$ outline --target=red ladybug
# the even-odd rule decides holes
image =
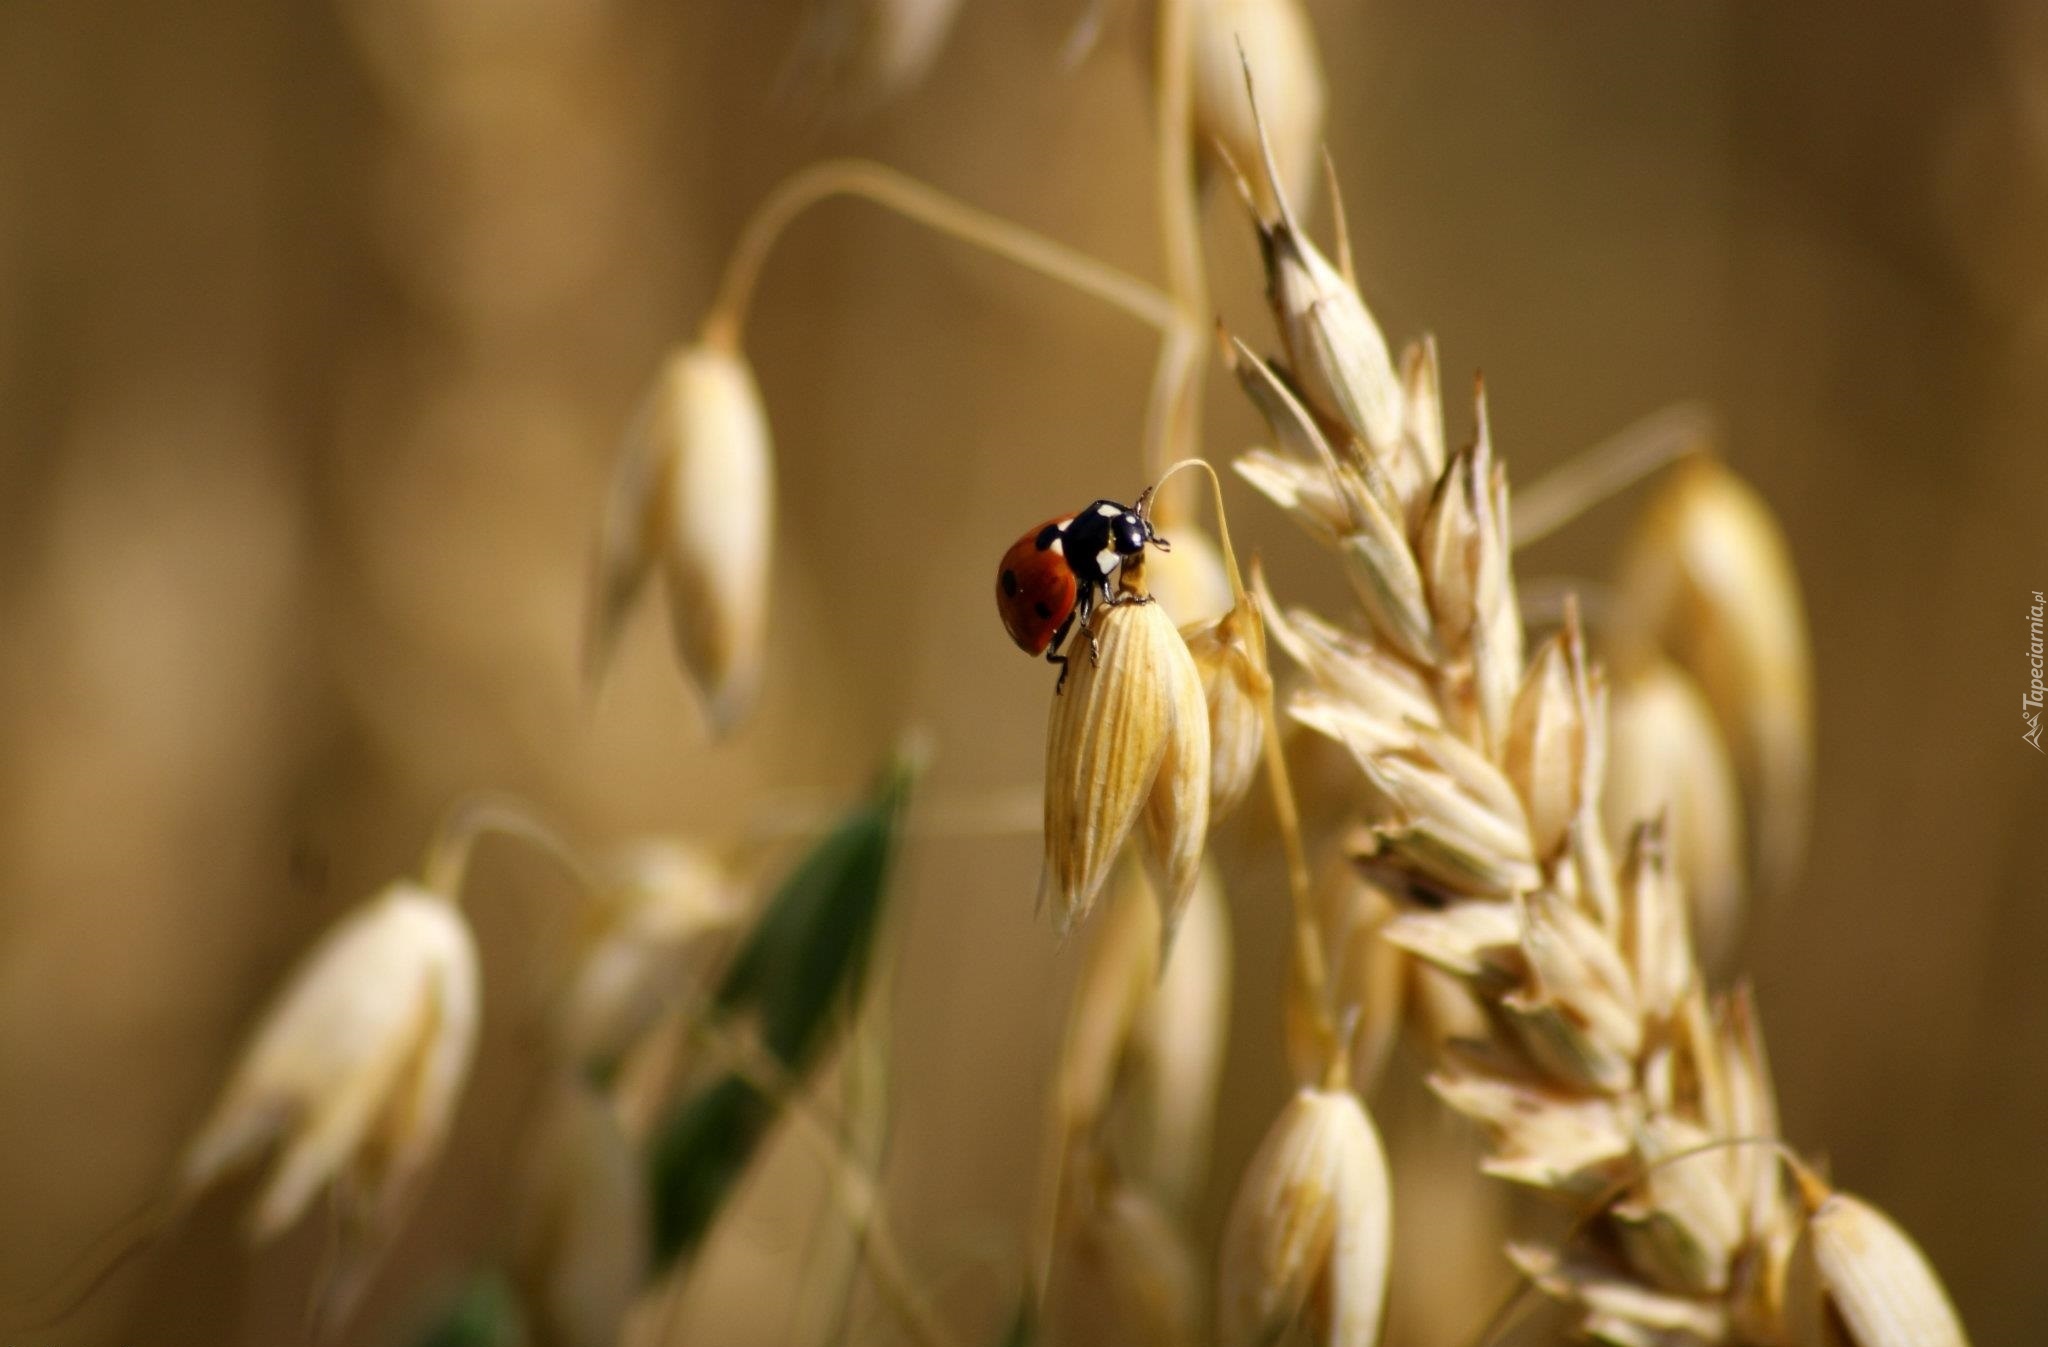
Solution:
[[[1157,536],[1146,513],[1148,490],[1133,508],[1101,499],[1074,515],[1052,519],[1019,539],[1004,555],[997,576],[997,605],[1008,633],[1021,649],[1060,665],[1063,685],[1068,657],[1059,650],[1078,616],[1084,633],[1088,632],[1090,615],[1098,599],[1115,604],[1111,584],[1119,569],[1148,545],[1170,551],[1169,542]]]

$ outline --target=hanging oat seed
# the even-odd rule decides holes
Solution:
[[[1229,1026],[1232,952],[1228,908],[1213,867],[1204,864],[1162,975],[1139,1007],[1129,1051],[1129,1106],[1119,1117],[1121,1168],[1159,1196],[1171,1209],[1186,1214],[1200,1197],[1209,1162],[1209,1147]]]
[[[1752,788],[1761,874],[1772,889],[1790,883],[1804,849],[1813,761],[1812,667],[1808,629],[1786,538],[1756,492],[1719,462],[1701,455],[1678,467],[1642,517],[1616,582],[1615,665],[1630,673],[1660,648],[1673,655],[1696,678],[1727,734],[1739,767]]]
[[[839,99],[859,111],[905,95],[921,84],[936,61],[960,7],[960,0],[813,0],[789,67],[793,81],[814,80],[824,97]]]
[[[1086,1347],[1194,1347],[1200,1342],[1199,1281],[1187,1237],[1169,1212],[1141,1188],[1112,1174],[1090,1186],[1054,1274],[1047,1341]]]
[[[321,1190],[331,1188],[343,1201],[346,1243],[322,1313],[331,1321],[347,1312],[376,1256],[441,1148],[474,1055],[479,1017],[479,965],[468,923],[448,896],[399,881],[344,918],[305,956],[260,1021],[212,1113],[185,1151],[177,1183],[189,1197],[273,1149],[277,1156],[248,1220],[251,1239],[266,1243],[297,1222]]]
[[[1794,1287],[1788,1294],[1801,1347],[1967,1347],[1968,1341],[1956,1311],[1940,1280],[1915,1242],[1880,1210],[1857,1197],[1832,1190],[1809,1173],[1801,1173],[1798,1182],[1807,1217],[1793,1269]]]
[[[1665,843],[1672,869],[1682,883],[1702,963],[1709,969],[1724,967],[1732,955],[1743,921],[1745,839],[1740,797],[1733,768],[1711,710],[1687,675],[1662,659],[1646,663],[1616,687],[1610,711],[1610,754],[1602,804],[1603,819],[1611,836],[1626,837],[1637,824],[1661,816],[1666,818]]]
[[[1176,521],[1170,526],[1160,525],[1171,534],[1172,551],[1149,555],[1146,564],[1147,583],[1152,596],[1164,606],[1169,616],[1182,628],[1214,620],[1233,606],[1231,582],[1217,547],[1204,530],[1190,522]]]
[[[1195,141],[1207,173],[1230,172],[1229,164],[1250,166],[1261,159],[1260,138],[1247,89],[1247,67],[1260,96],[1259,110],[1273,148],[1277,183],[1305,208],[1313,200],[1327,98],[1312,26],[1299,0],[1190,0],[1192,83]],[[1253,185],[1263,214],[1274,215],[1279,209],[1273,188],[1263,178]]]
[[[1247,793],[1260,766],[1264,739],[1264,724],[1260,701],[1271,692],[1269,682],[1259,668],[1248,628],[1255,615],[1241,607],[1233,607],[1216,620],[1181,628],[1204,686],[1208,715],[1211,757],[1209,818],[1213,822],[1236,807]]]
[[[764,636],[774,504],[771,444],[767,421],[751,371],[738,351],[721,342],[703,342],[673,354],[630,431],[599,539],[596,598],[590,648],[593,675],[601,673],[628,612],[650,574],[659,568],[668,592],[672,633],[684,671],[699,691],[712,732],[722,734],[734,726],[751,704],[759,674]]]
[[[1124,842],[1143,815],[1148,865],[1153,866],[1169,940],[1174,919],[1191,893],[1207,827],[1209,751],[1206,703],[1199,672],[1173,622],[1156,603],[1129,601],[1097,608],[1092,622],[1096,658],[1090,658],[1088,632],[1076,646],[1065,687],[1053,700],[1048,736],[1045,809],[1046,862],[1042,891],[1054,897],[1056,923],[1063,933],[1086,917]]]
[[[1271,1343],[1299,1322],[1318,1347],[1369,1347],[1377,1341],[1386,1288],[1391,1220],[1389,1176],[1379,1138],[1358,1099],[1348,1092],[1304,1088],[1284,1108],[1244,1171],[1223,1235],[1218,1290],[1217,1341],[1221,1347],[1243,1347]]]
[[[601,873],[607,887],[586,905],[565,993],[555,1015],[557,1033],[565,1060],[602,1068],[618,1062],[665,1012],[679,1003],[693,969],[702,969],[741,913],[742,903],[732,883],[712,858],[701,850],[674,841],[646,842],[620,852]]]
[[[1316,412],[1354,433],[1383,465],[1406,451],[1402,434],[1408,400],[1384,336],[1350,279],[1310,241],[1295,219],[1279,177],[1279,168],[1257,108],[1253,107],[1266,192],[1272,199],[1272,209],[1256,208],[1269,302],[1286,346],[1289,365]]]

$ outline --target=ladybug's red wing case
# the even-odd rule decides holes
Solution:
[[[1078,591],[1077,578],[1060,550],[1040,549],[1036,543],[1047,527],[1062,521],[1054,519],[1024,535],[1005,553],[998,571],[996,599],[1006,630],[1020,649],[1037,656],[1047,649],[1075,606]]]

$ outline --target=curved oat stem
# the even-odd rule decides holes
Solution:
[[[1084,253],[948,195],[888,166],[862,159],[835,159],[812,165],[784,180],[750,215],[730,255],[718,291],[703,324],[703,340],[729,349],[738,345],[755,286],[769,253],[786,228],[810,207],[838,195],[865,200],[1102,300],[1160,331],[1171,332],[1179,319],[1175,305],[1150,285]]]
[[[1200,237],[1200,213],[1194,178],[1192,61],[1193,47],[1192,16],[1189,0],[1161,0],[1157,22],[1154,114],[1157,130],[1154,164],[1162,246],[1176,322],[1163,343],[1155,372],[1151,418],[1146,443],[1146,465],[1163,480],[1172,455],[1197,453],[1200,445],[1201,391],[1205,369],[1202,328],[1209,302]]]
[[[447,810],[435,830],[421,868],[422,887],[458,902],[475,845],[485,835],[495,834],[522,840],[557,861],[587,896],[601,893],[603,886],[579,853],[532,809],[512,796],[480,791],[459,797]]]

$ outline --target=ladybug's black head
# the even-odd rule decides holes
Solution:
[[[1116,551],[1121,555],[1128,556],[1139,552],[1152,537],[1151,523],[1135,510],[1126,509],[1110,521],[1110,531]]]
[[[1148,486],[1139,496],[1135,505],[1126,512],[1136,541],[1125,551],[1136,552],[1148,543],[1163,552],[1171,550],[1170,542],[1156,533],[1149,512],[1153,488]]]
[[[1107,500],[1097,500],[1073,522],[1083,526],[1086,532],[1102,539],[1117,557],[1129,557],[1139,553],[1149,544],[1166,549],[1165,540],[1158,537],[1145,510],[1146,497],[1141,497],[1138,505],[1134,507]]]

